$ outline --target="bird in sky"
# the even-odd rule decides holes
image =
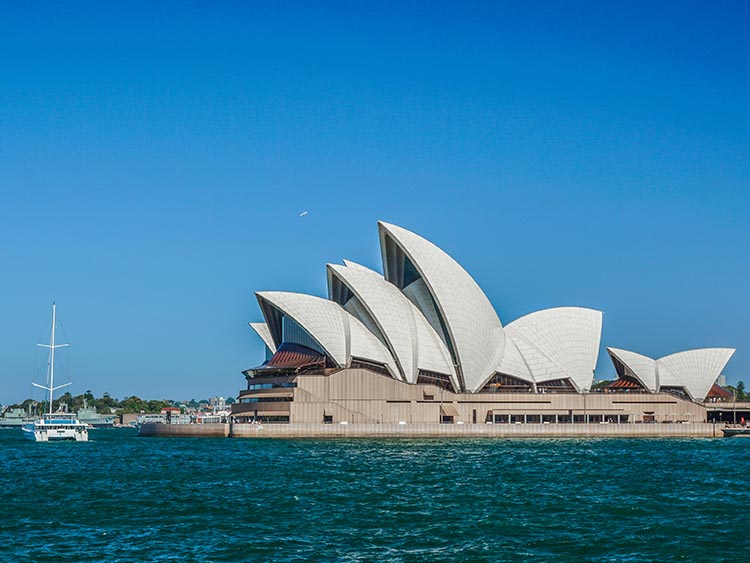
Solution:
[[[308,211],[306,210],[302,212],[299,215],[299,217],[303,217],[307,215],[308,213]]]

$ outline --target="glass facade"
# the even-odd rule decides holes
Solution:
[[[312,338],[308,332],[292,319],[290,317],[284,316],[282,320],[282,341],[301,345],[316,351],[322,355],[326,355],[325,350],[320,346],[316,340]]]

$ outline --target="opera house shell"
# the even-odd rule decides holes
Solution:
[[[581,395],[591,390],[600,344],[603,313],[583,307],[560,307],[534,312],[504,325],[483,290],[459,263],[433,243],[412,232],[392,224],[378,222],[383,274],[350,261],[327,265],[328,298],[280,291],[260,291],[256,295],[264,321],[249,323],[266,345],[266,362],[245,372],[249,388],[242,392],[233,414],[275,422],[511,422],[523,413],[523,421],[543,421],[544,412],[556,422],[575,422]],[[643,367],[626,354],[620,371],[643,384],[642,388],[657,392],[648,367]],[[684,371],[666,357],[658,370],[664,387],[669,377],[680,379]],[[694,383],[698,372],[691,371],[684,384],[691,396],[699,396],[706,385]],[[614,421],[633,420],[634,414],[616,412]],[[549,395],[549,400],[533,399],[541,394]],[[710,356],[711,369],[719,364]],[[532,405],[547,405],[541,410]]]
[[[710,348],[691,350],[669,355],[656,360],[634,352],[613,348],[606,348],[620,379],[612,385],[616,388],[641,388],[653,393],[664,391],[682,394],[693,400],[705,400],[719,376],[736,350],[728,348]]]

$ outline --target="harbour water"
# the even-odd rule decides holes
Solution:
[[[745,561],[750,553],[747,510],[750,505],[750,439],[635,439],[251,440],[176,438],[138,438],[132,430],[92,430],[89,443],[42,444],[23,441],[20,430],[0,430],[0,558],[4,561],[63,562],[201,561],[347,562],[648,561]]]

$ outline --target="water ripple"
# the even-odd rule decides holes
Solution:
[[[0,431],[0,502],[5,517],[0,521],[0,555],[4,561],[65,562],[199,561],[204,562],[500,562],[743,561],[750,552],[743,519],[749,500],[750,441],[678,439],[380,440],[314,440],[140,439],[127,430],[93,431],[89,444],[35,444],[22,441],[19,431]]]

